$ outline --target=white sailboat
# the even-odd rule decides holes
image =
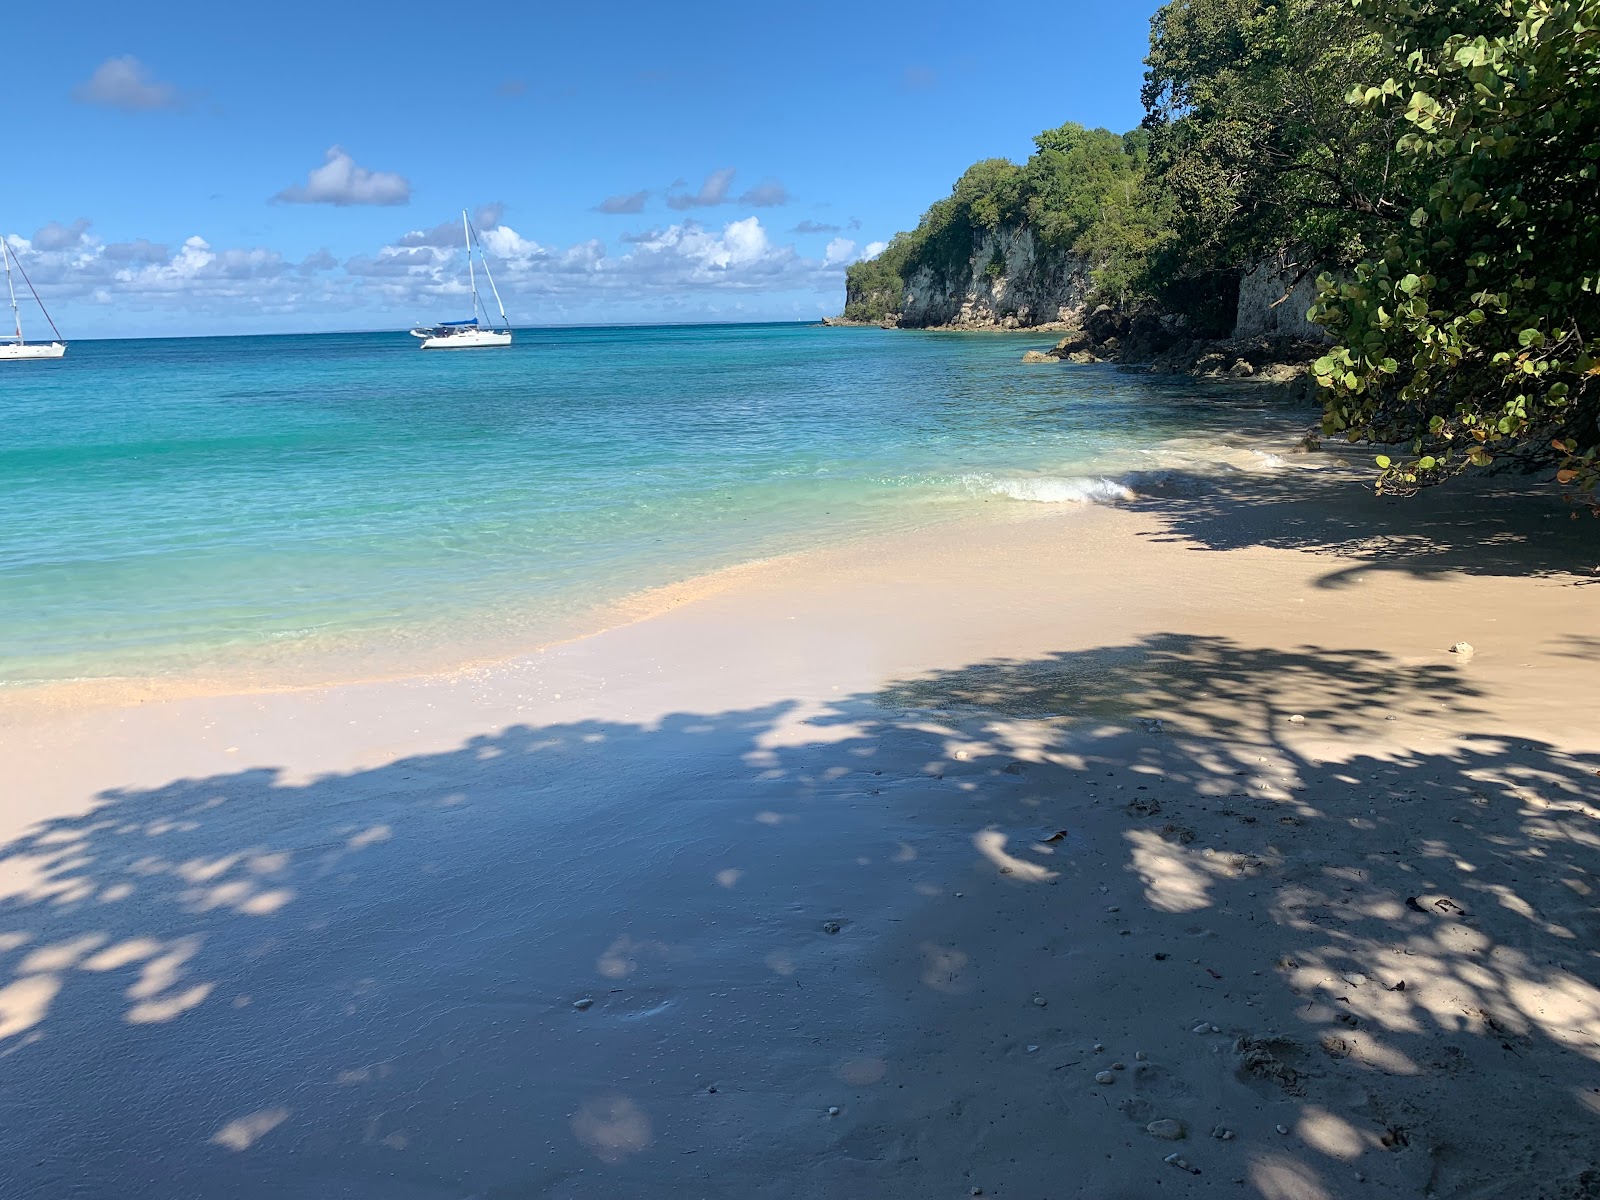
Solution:
[[[513,339],[504,307],[493,280],[481,242],[463,210],[462,217],[469,272],[469,284],[473,301],[473,317],[462,320],[441,322],[435,326],[412,329],[412,335],[421,339],[421,349],[455,349],[509,346]],[[499,311],[500,327],[494,327],[479,294],[474,263],[474,248],[481,263]]]
[[[3,260],[10,304],[13,312],[14,335],[0,339],[0,361],[50,359],[64,357],[66,344],[54,324],[27,275],[19,260],[16,265],[34,299],[55,334],[56,340],[48,343],[27,343],[24,338],[12,275],[12,264],[14,257],[4,236],[0,236],[0,260]]]

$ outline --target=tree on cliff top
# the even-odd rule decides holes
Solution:
[[[1388,113],[1355,111],[1343,100],[1352,85],[1369,77],[1385,48],[1346,0],[1172,0],[1154,14],[1142,96],[1149,131],[1154,182],[1150,203],[1169,222],[1172,233],[1150,263],[1149,290],[1180,309],[1192,307],[1241,271],[1286,247],[1300,248],[1308,264],[1350,263],[1380,236],[1384,225],[1401,215],[1387,200],[1393,118]]]
[[[1600,479],[1600,60],[1600,0],[1354,0],[1354,7],[1388,37],[1394,73],[1351,89],[1349,102],[1370,119],[1404,121],[1395,146],[1403,218],[1345,281],[1324,275],[1313,316],[1336,334],[1340,344],[1314,366],[1318,382],[1329,391],[1323,428],[1356,440],[1411,443],[1411,458],[1398,464],[1380,456],[1381,488],[1406,492],[1507,455],[1557,465],[1559,481],[1592,493]]]

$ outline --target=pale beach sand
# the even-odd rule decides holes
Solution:
[[[440,677],[5,713],[6,801],[0,812],[0,1197],[898,1197],[1135,1198],[1590,1197],[1600,1195],[1600,529],[1549,498],[1440,494],[1389,504],[1335,478],[1291,472],[1271,480],[1169,488],[1123,507],[1007,506],[993,518],[786,559],[677,589],[643,618],[515,660]]]

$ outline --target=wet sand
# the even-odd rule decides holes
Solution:
[[[1600,633],[1600,538],[1544,497],[1429,496],[1401,506],[1310,477],[1172,486],[1124,508],[1049,508],[786,560],[731,575],[653,616],[526,657],[441,677],[5,715],[7,802],[0,810],[0,1195],[27,1197],[926,1197],[1492,1197],[1600,1195]]]

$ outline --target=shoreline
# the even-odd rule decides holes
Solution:
[[[504,665],[656,616],[732,585],[750,574],[785,568],[812,557],[890,542],[905,534],[946,529],[957,535],[990,523],[1007,524],[1038,519],[1041,505],[1073,513],[1104,504],[1124,505],[1134,498],[1143,477],[1163,475],[1167,468],[1133,466],[1134,457],[1125,456],[1120,466],[1074,474],[1038,476],[1048,481],[1081,481],[1086,494],[1073,497],[1040,496],[1025,487],[1036,476],[1023,474],[1010,481],[1022,494],[1003,491],[998,480],[991,495],[961,511],[929,513],[905,521],[892,535],[879,530],[813,531],[810,544],[773,554],[746,559],[584,605],[577,611],[532,622],[539,632],[504,634],[491,639],[412,640],[411,631],[398,628],[353,644],[303,645],[264,659],[261,644],[228,655],[225,670],[167,670],[160,673],[9,682],[0,687],[0,725],[37,714],[221,696],[296,693],[350,684],[394,683],[460,676]],[[1295,441],[1258,434],[1231,445],[1222,439],[1211,443],[1212,462],[1203,464],[1198,484],[1235,468],[1227,456],[1253,453],[1269,464],[1297,451]],[[1330,478],[1350,467],[1338,454],[1326,454],[1302,465]],[[1096,481],[1110,483],[1102,495],[1090,494]],[[486,619],[506,614],[483,613]]]
[[[1182,479],[1133,503],[920,530],[778,560],[635,622],[470,673],[262,695],[215,696],[45,716],[11,737],[18,800],[0,816],[0,1084],[0,1120],[17,1140],[0,1182],[48,1195],[70,1178],[85,1194],[263,1196],[330,1186],[360,1198],[525,1191],[549,1197],[1059,1195],[1063,1169],[1083,1194],[1286,1197],[1535,1195],[1579,1184],[1600,1111],[1600,966],[1589,949],[1600,930],[1600,742],[1582,676],[1596,657],[1593,541],[1547,496],[1383,499],[1332,478]]]

